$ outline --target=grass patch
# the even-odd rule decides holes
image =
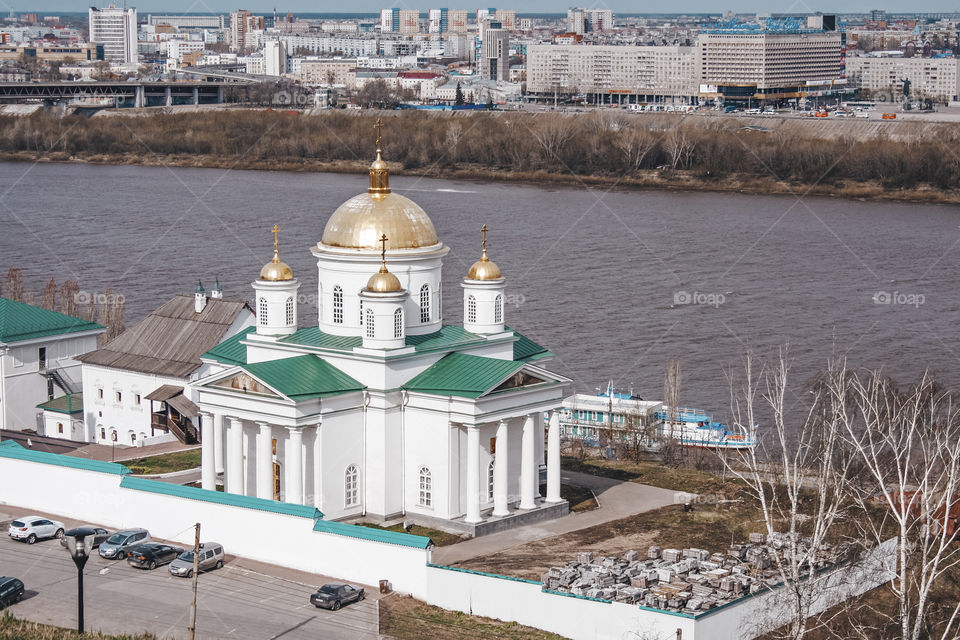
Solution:
[[[352,523],[366,527],[401,533],[406,533],[430,538],[433,543],[437,546],[448,546],[462,541],[464,539],[460,535],[426,527],[414,524],[405,529],[402,524],[398,524],[386,527],[374,523],[364,522]]]
[[[562,640],[562,636],[511,622],[506,622],[449,611],[423,603],[408,596],[391,595],[379,601],[380,611],[380,623],[379,632],[384,635],[402,640],[420,640],[425,637],[434,640],[447,640],[500,638],[510,640]]]
[[[88,632],[81,635],[72,630],[18,619],[8,612],[4,612],[0,618],[0,638],[7,640],[156,640],[156,636],[147,633],[135,635],[108,635],[97,632]]]
[[[179,451],[171,453],[124,461],[122,464],[130,468],[133,473],[139,475],[146,475],[159,474],[192,469],[200,466],[202,454],[200,448],[183,451]]]
[[[702,494],[731,494],[742,486],[737,482],[729,479],[725,480],[711,473],[688,468],[675,468],[667,467],[655,462],[635,462],[600,459],[579,459],[571,457],[563,457],[561,463],[563,469],[624,481],[636,482],[671,490]]]

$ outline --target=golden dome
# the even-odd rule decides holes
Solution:
[[[390,192],[388,165],[382,158],[379,130],[381,123],[378,119],[377,157],[370,167],[370,185],[367,192],[353,197],[338,207],[326,224],[321,241],[323,245],[355,249],[377,249],[382,235],[386,234],[390,239],[390,249],[412,249],[432,246],[440,243],[434,225],[424,210],[410,199]]]
[[[278,250],[278,239],[279,227],[275,224],[272,231],[274,234],[274,255],[271,261],[266,264],[261,270],[259,279],[263,281],[285,281],[292,280],[294,277],[292,270],[286,263],[280,260]]]
[[[496,264],[487,257],[486,246],[486,236],[487,228],[485,224],[481,229],[483,235],[482,250],[482,254],[480,259],[472,265],[466,279],[482,281],[498,280],[503,277],[499,268]]]
[[[365,290],[370,292],[383,293],[398,292],[403,290],[402,286],[398,278],[387,270],[385,262],[386,243],[388,239],[386,235],[382,234],[379,241],[381,245],[381,266],[378,272],[369,278]]]

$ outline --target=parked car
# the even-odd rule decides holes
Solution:
[[[24,593],[24,585],[22,581],[13,577],[4,577],[0,576],[0,609],[7,607],[19,601],[22,597]]]
[[[97,547],[104,542],[112,535],[109,531],[102,527],[98,527],[93,525],[84,525],[76,528],[88,528],[94,530],[94,535],[91,549]],[[66,547],[67,542],[64,536],[60,540],[60,544]]]
[[[129,548],[142,543],[149,542],[150,538],[149,533],[146,529],[130,529],[117,532],[111,536],[104,542],[99,545],[98,552],[101,557],[109,559],[122,559],[126,557]]]
[[[33,544],[41,539],[54,538],[62,538],[64,533],[64,527],[63,523],[38,516],[26,516],[14,520],[10,525],[8,531],[9,536],[16,540],[26,541],[29,544]]]
[[[315,593],[310,596],[310,602],[319,608],[325,608],[335,610],[339,610],[343,604],[363,600],[365,597],[364,589],[345,584],[337,583],[330,583],[322,586]]]
[[[204,571],[223,567],[224,552],[221,544],[210,542],[200,544],[198,564],[198,570]],[[172,575],[189,578],[193,576],[194,553],[192,549],[183,552],[169,564],[169,571]]]
[[[127,554],[127,561],[132,567],[143,568],[151,570],[160,565],[167,564],[171,562],[184,552],[183,547],[175,547],[167,544],[151,542],[137,545],[128,549]]]

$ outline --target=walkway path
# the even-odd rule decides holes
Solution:
[[[465,541],[451,546],[434,548],[432,556],[433,563],[449,565],[476,557],[491,554],[536,540],[563,534],[676,503],[677,492],[637,483],[621,481],[578,472],[563,470],[561,474],[561,482],[591,489],[597,497],[600,507],[591,511],[572,514],[566,517],[516,528]]]
[[[119,462],[163,454],[200,448],[199,444],[189,445],[176,441],[137,447],[133,446],[115,445],[87,444],[68,454],[73,456],[104,461]]]

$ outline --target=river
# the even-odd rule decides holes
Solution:
[[[748,348],[770,356],[779,345],[789,344],[798,386],[823,367],[833,348],[846,353],[851,366],[882,367],[904,381],[931,367],[951,386],[960,383],[960,295],[956,292],[960,267],[960,207],[859,201],[826,198],[568,188],[394,177],[393,189],[417,201],[431,216],[442,241],[451,248],[444,270],[444,311],[447,323],[460,323],[462,302],[458,283],[479,254],[480,225],[488,224],[491,255],[508,279],[507,323],[550,348],[557,356],[549,367],[572,378],[578,391],[592,391],[609,380],[646,398],[661,399],[665,362],[672,357],[682,360],[682,402],[726,415],[730,404],[724,369],[737,363]],[[27,288],[39,291],[49,277],[77,279],[83,291],[103,292],[108,286],[125,295],[128,327],[177,292],[192,292],[199,278],[209,290],[218,276],[228,297],[251,297],[251,283],[272,253],[271,225],[280,224],[281,253],[303,283],[302,294],[315,291],[316,267],[308,248],[320,239],[326,220],[340,203],[366,188],[366,176],[154,167],[0,163],[0,269],[23,268]],[[300,312],[302,323],[315,322],[315,302],[309,295]]]

